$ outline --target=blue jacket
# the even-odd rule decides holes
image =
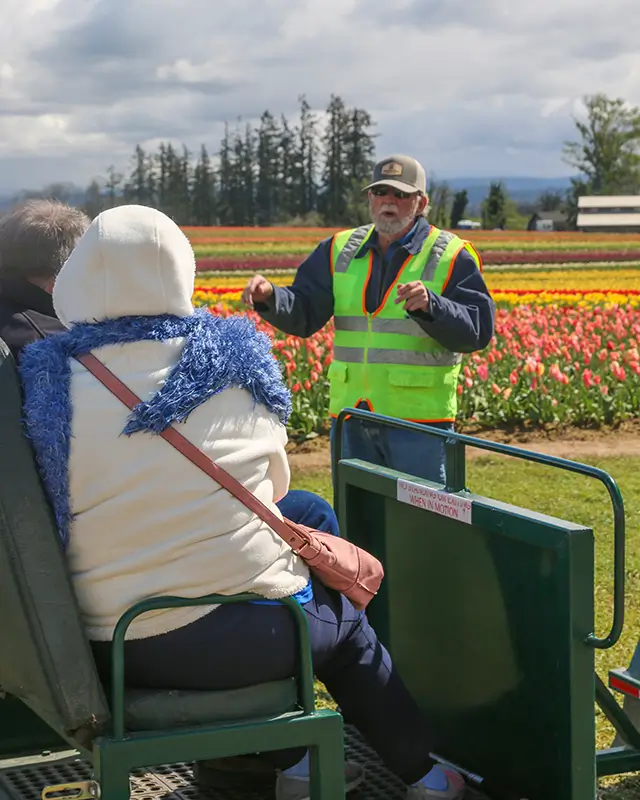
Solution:
[[[429,312],[416,311],[409,314],[430,336],[450,351],[462,353],[480,350],[487,346],[494,334],[495,306],[482,276],[469,252],[463,248],[456,258],[448,284],[440,296],[429,291]],[[330,267],[331,236],[321,242],[317,247],[301,264],[290,287],[274,287],[274,295],[265,303],[256,303],[255,308],[262,318],[283,332],[305,338],[320,330],[334,314],[333,278]],[[408,255],[419,252],[432,226],[422,216],[403,239],[392,243],[385,257],[381,254],[375,230],[361,249],[361,254],[373,249],[373,263],[365,301],[367,312],[372,313],[379,307],[387,290],[391,286]]]

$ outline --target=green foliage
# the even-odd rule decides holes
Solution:
[[[429,204],[428,217],[430,222],[434,225],[441,228],[445,228],[450,222],[453,198],[452,190],[446,182],[439,182],[432,177],[427,188],[427,193],[429,197]]]
[[[540,194],[536,205],[538,211],[563,211],[565,207],[566,199],[565,195],[561,192],[556,190],[551,191],[546,191]]]
[[[450,226],[452,229],[456,229],[461,219],[463,219],[468,203],[468,194],[467,190],[463,190],[456,192],[453,198],[450,220]]]
[[[278,119],[268,110],[263,113],[257,129],[249,124],[231,129],[227,124],[215,159],[203,144],[195,161],[184,146],[180,152],[170,143],[161,143],[156,152],[146,152],[139,144],[135,149],[128,178],[119,174],[110,166],[107,182],[94,181],[86,192],[84,208],[94,217],[105,208],[125,202],[154,206],[165,212],[180,225],[269,226],[296,220],[313,219],[322,225],[355,225],[368,220],[367,201],[361,190],[371,173],[375,156],[373,120],[365,109],[348,108],[340,97],[332,96],[326,111],[328,123],[324,134],[320,134],[318,119],[302,95],[298,119],[292,122],[282,115]],[[61,199],[67,199],[69,192],[60,190]]]
[[[640,191],[640,107],[630,107],[622,98],[612,99],[601,93],[584,97],[586,120],[574,119],[580,140],[564,143],[564,161],[578,170],[588,191],[593,194],[633,194]]]
[[[501,182],[495,182],[490,185],[489,192],[482,205],[482,224],[484,229],[505,229],[507,226],[507,194]]]
[[[319,208],[327,225],[356,225],[362,218],[363,200],[360,195],[361,190],[372,171],[374,159],[374,138],[370,132],[373,122],[369,113],[361,109],[347,109],[340,97],[332,96],[327,112],[328,124],[323,138],[325,157],[325,161],[319,197]]]
[[[522,230],[526,229],[531,215],[527,213],[522,213],[517,203],[511,199],[507,197],[505,205],[506,221],[505,228],[508,230]]]
[[[565,143],[563,153],[564,161],[579,171],[579,175],[572,179],[572,185],[566,194],[565,203],[570,228],[575,229],[578,215],[578,200],[581,195],[611,195],[640,193],[640,107],[630,107],[622,98],[612,99],[601,93],[585,96],[583,100],[586,112],[586,120],[573,119],[580,139]]]

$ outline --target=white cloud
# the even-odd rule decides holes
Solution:
[[[170,139],[195,149],[204,141],[215,152],[225,120],[256,119],[264,109],[295,116],[298,96],[304,93],[314,108],[323,109],[332,93],[371,112],[378,124],[378,152],[405,151],[422,159],[428,171],[452,175],[553,175],[569,171],[561,160],[562,141],[573,135],[572,114],[579,112],[581,96],[599,91],[640,104],[640,53],[637,46],[640,12],[638,0],[541,0],[536,4],[515,4],[502,0],[397,0],[237,0],[228,4],[199,0],[4,0],[0,44],[0,192],[62,179],[85,182],[114,163],[124,169],[135,144]]]

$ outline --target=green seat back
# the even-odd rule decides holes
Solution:
[[[0,339],[0,686],[6,692],[19,698],[58,733],[74,743],[87,746],[110,718],[109,710],[85,633],[51,509],[41,484],[32,451],[22,429],[22,394],[15,363],[5,343]]]
[[[136,731],[166,729],[177,727],[194,727],[201,724],[225,723],[243,720],[274,717],[295,710],[297,706],[297,684],[294,678],[261,684],[245,688],[226,691],[191,691],[130,689],[125,692],[125,725],[128,730]]]

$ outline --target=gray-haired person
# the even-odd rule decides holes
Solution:
[[[56,317],[51,296],[52,286],[59,271],[80,238],[90,225],[90,218],[82,211],[55,200],[35,199],[21,204],[0,217],[0,337],[5,341],[15,358],[19,359],[22,349],[28,344],[65,329]]]

